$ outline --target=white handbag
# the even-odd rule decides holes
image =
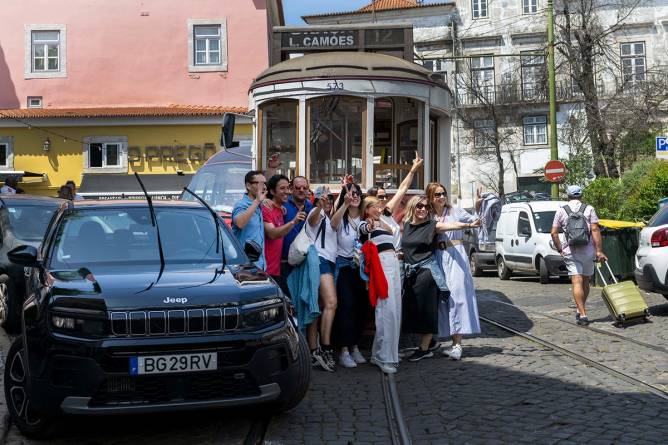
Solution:
[[[307,222],[305,222],[302,228],[294,239],[289,249],[288,256],[288,263],[293,266],[297,266],[301,264],[305,259],[307,255],[309,247],[313,244],[306,232],[306,228]]]

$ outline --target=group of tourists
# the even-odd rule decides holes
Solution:
[[[262,171],[249,171],[245,177],[246,194],[235,206],[232,213],[232,231],[242,243],[253,242],[263,253],[255,264],[266,271],[292,300],[297,312],[296,318],[305,332],[311,352],[313,366],[333,372],[337,365],[352,368],[367,361],[358,347],[373,310],[376,330],[370,360],[386,373],[395,373],[400,360],[399,339],[401,332],[419,335],[419,344],[401,354],[411,362],[434,356],[444,338],[452,337],[452,346],[442,352],[457,361],[462,355],[461,336],[480,332],[474,286],[462,239],[464,229],[479,227],[480,222],[465,211],[451,206],[444,186],[436,182],[428,183],[424,194],[411,197],[405,206],[401,222],[394,217],[423,161],[416,153],[411,168],[390,200],[385,189],[375,187],[364,193],[351,176],[343,177],[338,197],[325,186],[316,188],[311,203],[309,181],[303,176],[288,177],[278,174],[267,179]],[[294,252],[305,245],[307,252],[296,256]]]
[[[70,201],[79,200],[83,200],[83,197],[77,193],[76,184],[73,180],[68,180],[65,184],[60,187],[58,191],[57,197],[63,199],[72,200]]]

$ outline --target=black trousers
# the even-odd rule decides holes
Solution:
[[[337,308],[334,321],[332,337],[334,345],[341,347],[351,347],[358,344],[371,312],[371,308],[364,281],[360,277],[358,268],[344,267],[339,270],[336,284],[337,298]]]
[[[420,334],[438,334],[438,304],[439,290],[433,278],[430,270],[425,268],[419,268],[416,272],[409,276],[405,276],[404,283],[402,306],[402,329],[405,333]]]
[[[294,268],[286,261],[281,260],[280,271],[281,274],[279,278],[273,277],[275,279],[286,296],[291,299],[291,295],[287,285],[287,278]]]

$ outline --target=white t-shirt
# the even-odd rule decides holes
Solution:
[[[390,227],[392,231],[394,248],[397,252],[401,250],[401,237],[402,235],[400,226],[390,213],[390,216],[384,211],[380,216],[380,220],[382,221]]]
[[[358,238],[358,229],[360,222],[360,217],[353,218],[347,217],[347,228],[345,223],[342,219],[337,232],[337,241],[338,245],[337,252],[337,256],[348,258],[353,257],[354,246]]]
[[[306,233],[313,242],[317,250],[320,257],[330,261],[335,262],[337,254],[338,245],[337,240],[337,232],[332,229],[330,218],[321,210],[316,207],[311,212],[320,212],[318,221],[314,227],[313,227],[306,223]],[[325,231],[324,229],[325,245],[323,249],[321,237],[322,238],[323,234],[318,234],[323,219],[325,219]]]

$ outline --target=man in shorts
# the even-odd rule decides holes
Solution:
[[[589,324],[585,306],[586,300],[589,294],[591,277],[594,273],[595,262],[607,261],[607,257],[603,254],[600,229],[598,224],[599,220],[593,207],[588,205],[584,209],[583,214],[590,231],[589,243],[585,245],[571,246],[566,243],[562,245],[558,233],[566,228],[566,224],[568,220],[568,215],[564,207],[559,208],[555,215],[551,231],[551,236],[556,249],[563,257],[571,279],[573,295],[577,309],[576,320],[578,324],[584,326]],[[577,212],[581,206],[582,187],[575,185],[567,186],[568,206],[572,212]]]

